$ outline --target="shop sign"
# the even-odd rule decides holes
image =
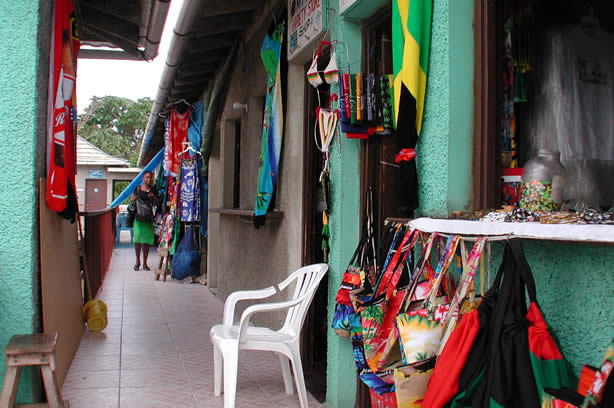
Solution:
[[[342,14],[348,9],[358,2],[358,0],[339,0],[339,14]]]
[[[104,170],[100,169],[92,169],[88,170],[88,178],[96,179],[100,179],[104,178]]]
[[[288,7],[289,18],[288,31],[288,58],[289,60],[299,53],[314,41],[318,35],[324,31],[323,16],[323,3],[327,0],[289,0]]]

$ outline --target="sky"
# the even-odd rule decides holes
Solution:
[[[79,59],[77,77],[77,112],[82,113],[89,104],[92,97],[96,95],[100,97],[110,95],[124,97],[134,100],[144,97],[149,97],[154,99],[157,92],[159,82],[165,63],[174,28],[183,0],[172,0],[170,6],[163,33],[157,57],[152,62],[91,59]]]

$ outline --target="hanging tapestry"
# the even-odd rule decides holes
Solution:
[[[197,160],[183,160],[181,166],[181,198],[180,196],[181,210],[180,217],[182,222],[198,222],[200,219],[200,212],[201,208],[200,197],[201,192],[198,174]]]
[[[261,51],[261,57],[268,75],[268,82],[265,106],[259,166],[257,196],[254,213],[254,223],[256,227],[263,225],[273,194],[278,171],[278,167],[281,151],[283,124],[282,94],[281,83],[281,52],[284,30],[283,24],[277,27],[271,36],[266,35]]]
[[[78,210],[75,179],[76,171],[75,132],[76,103],[75,98],[76,60],[80,45],[73,8],[72,1],[68,0],[57,0],[54,5],[50,58],[48,109],[47,162],[47,178],[46,201],[48,208],[59,213],[64,217],[73,221]]]

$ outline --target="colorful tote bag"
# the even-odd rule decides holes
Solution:
[[[422,402],[431,376],[435,365],[435,357],[424,361],[422,361],[396,368],[394,373],[395,391],[398,408],[422,408]]]
[[[408,364],[427,359],[435,355],[441,338],[443,334],[443,325],[447,316],[449,307],[447,303],[447,298],[437,299],[440,284],[446,274],[450,264],[454,258],[460,240],[460,236],[450,236],[447,243],[443,254],[438,264],[431,290],[424,302],[416,302],[410,303],[406,311],[397,316],[396,323],[400,339],[403,362]],[[429,242],[432,247],[432,241]]]
[[[396,289],[398,285],[413,247],[417,240],[418,232],[412,229],[406,231],[402,240],[384,272],[375,293],[375,300],[361,308],[361,320],[363,328],[363,335],[364,349],[367,362],[372,371],[377,372],[389,365],[389,358],[396,345],[397,333],[394,327],[394,321],[405,299],[407,289]],[[385,290],[385,296],[381,297]]]
[[[332,324],[335,333],[341,337],[350,337],[351,328],[349,324],[350,320],[355,318],[352,314],[358,313],[358,307],[355,302],[358,294],[369,289],[369,274],[377,274],[377,256],[375,248],[374,230],[372,224],[373,220],[372,203],[372,189],[368,188],[366,199],[365,220],[361,239],[343,276],[341,284],[336,296],[336,306]]]
[[[510,240],[507,244],[502,264],[493,287],[488,291],[478,309],[464,316],[459,325],[452,333],[439,359],[425,396],[424,407],[439,407],[443,406],[460,407],[540,407],[546,388],[573,387],[575,380],[567,362],[562,356],[548,330],[537,303],[535,285],[531,272],[523,253],[519,240]],[[525,290],[529,296],[530,304],[527,310]],[[472,337],[471,347],[466,347]],[[466,334],[465,338],[460,338],[460,334]]]

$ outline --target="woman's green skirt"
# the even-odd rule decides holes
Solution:
[[[154,245],[154,236],[153,223],[142,222],[134,219],[133,229],[134,233],[134,243],[146,244],[150,245]]]

